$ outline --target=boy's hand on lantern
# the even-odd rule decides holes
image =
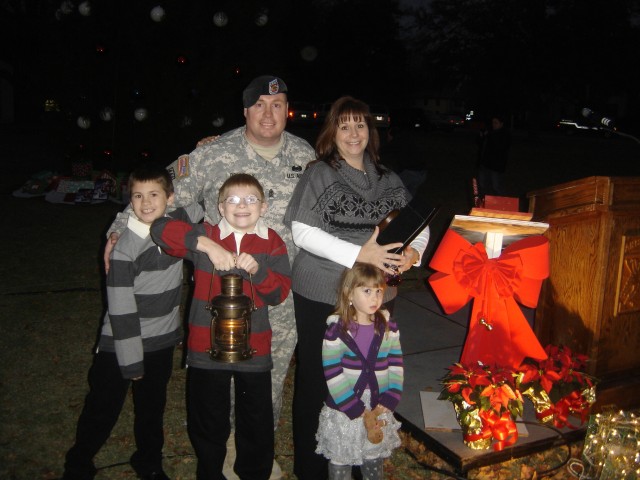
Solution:
[[[246,253],[241,253],[236,259],[236,268],[244,270],[253,276],[258,271],[259,265],[257,261],[250,255]]]
[[[229,271],[236,267],[236,257],[235,253],[228,251],[218,244],[206,236],[199,236],[196,248],[197,250],[206,254],[216,270],[225,271]]]

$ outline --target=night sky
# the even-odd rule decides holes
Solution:
[[[402,68],[382,69],[370,78],[362,74],[374,57],[384,61],[395,49],[393,15],[374,8],[356,22],[350,20],[359,11],[350,7],[334,19],[332,10],[312,8],[311,3],[291,1],[265,2],[252,0],[234,1],[146,1],[105,0],[85,2],[40,2],[24,11],[15,3],[15,9],[2,16],[2,42],[6,50],[1,58],[8,67],[5,73],[14,90],[14,121],[20,124],[44,123],[57,147],[74,149],[78,145],[95,155],[107,150],[114,158],[137,156],[141,153],[170,158],[193,147],[194,139],[228,130],[242,123],[241,92],[253,77],[266,73],[279,75],[288,83],[291,100],[331,101],[341,94],[350,93],[374,102],[391,99],[390,77],[398,75]],[[379,33],[380,39],[368,40],[364,20]],[[334,26],[343,32],[338,39],[328,26]],[[394,2],[385,2],[390,13]]]
[[[241,91],[252,78],[265,72],[281,76],[289,84],[289,99],[326,103],[348,93],[370,103],[405,106],[430,97],[453,97],[475,109],[498,105],[523,124],[534,123],[541,128],[559,114],[579,111],[584,105],[627,122],[638,101],[638,75],[631,66],[636,61],[638,1],[607,2],[594,0],[529,2],[508,0],[412,1],[316,0],[312,1],[202,0],[176,0],[6,1],[0,8],[0,78],[13,89],[13,124],[43,127],[55,149],[72,154],[80,146],[90,154],[129,161],[147,155],[167,161],[192,148],[195,139],[228,130],[242,123]]]

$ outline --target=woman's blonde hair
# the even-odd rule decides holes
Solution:
[[[338,315],[342,330],[346,333],[353,325],[357,325],[356,318],[356,311],[349,298],[355,289],[361,286],[386,289],[386,283],[383,272],[379,268],[367,263],[356,262],[351,269],[345,269],[342,275],[340,285],[337,304],[334,313]],[[381,334],[387,331],[387,321],[385,317],[382,313],[385,307],[381,307],[374,315],[374,327],[377,334]]]

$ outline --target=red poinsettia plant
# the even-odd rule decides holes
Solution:
[[[523,397],[532,400],[539,422],[551,423],[558,428],[574,426],[569,422],[570,417],[577,417],[583,424],[588,418],[591,406],[595,401],[595,391],[596,379],[584,372],[588,358],[584,355],[573,352],[568,347],[548,345],[545,350],[549,358],[540,361],[527,358],[518,369],[479,363],[468,365],[457,363],[448,368],[448,372],[441,380],[443,387],[438,399],[452,401],[459,424],[463,430],[463,441],[473,449],[488,448],[494,439],[499,441],[493,445],[497,451],[518,440],[514,419],[523,415]]]
[[[449,373],[441,380],[444,387],[438,399],[452,401],[458,420],[464,432],[463,439],[468,446],[475,449],[489,448],[493,440],[499,440],[494,445],[494,450],[500,450],[517,441],[517,431],[514,421],[515,417],[523,415],[523,397],[516,388],[516,373],[511,369],[493,365],[486,365],[479,363],[472,365],[455,364],[449,368]]]
[[[444,387],[438,399],[447,400],[457,403],[464,402],[472,407],[487,411],[492,410],[499,415],[506,411],[515,416],[522,416],[523,398],[516,389],[516,375],[512,369],[496,366],[485,365],[478,362],[477,364],[466,366],[460,363],[456,363],[449,368],[449,373],[441,380]]]
[[[569,416],[577,417],[583,424],[588,418],[591,406],[595,401],[595,386],[598,380],[584,372],[589,358],[585,355],[576,353],[566,346],[549,345],[545,348],[548,358],[541,361],[530,359],[526,359],[518,370],[517,386],[524,396],[531,399],[536,410],[536,417],[544,423],[552,423],[558,428],[574,426],[569,422]]]

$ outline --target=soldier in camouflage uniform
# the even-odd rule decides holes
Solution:
[[[243,101],[246,124],[221,136],[217,140],[199,146],[187,156],[183,155],[168,167],[174,182],[176,206],[190,205],[195,202],[203,202],[205,210],[204,220],[215,225],[219,220],[217,195],[221,185],[231,175],[237,173],[247,173],[256,177],[263,186],[269,207],[264,217],[267,225],[275,230],[285,242],[292,262],[297,250],[293,242],[291,232],[283,223],[284,214],[294,189],[308,162],[315,159],[315,152],[308,142],[285,131],[287,112],[287,87],[281,79],[273,76],[260,76],[253,80],[243,92]],[[269,313],[273,333],[272,354],[274,365],[272,372],[272,394],[275,423],[277,427],[282,401],[282,388],[297,339],[292,297],[290,295],[284,303],[270,308]],[[126,209],[118,217],[109,230],[106,250],[110,250],[117,239],[117,232],[124,230],[125,221],[128,214]],[[213,262],[218,270],[229,270],[233,265],[232,252],[220,252],[218,262]]]

